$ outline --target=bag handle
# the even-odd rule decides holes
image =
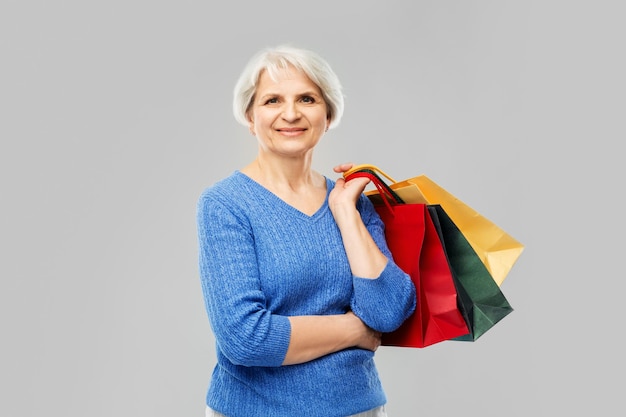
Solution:
[[[394,179],[377,166],[370,164],[362,164],[354,166],[343,174],[344,178],[354,172],[359,171],[367,170],[386,178],[393,184],[398,183]]]
[[[394,204],[404,204],[404,202],[377,174],[377,173],[367,168],[362,168],[358,170],[350,170],[353,172],[347,173],[349,172],[344,173],[344,179],[348,181],[354,178],[368,178],[376,187],[384,203],[393,215],[394,211],[391,205],[390,201]]]

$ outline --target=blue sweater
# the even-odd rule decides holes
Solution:
[[[328,194],[335,184],[327,178],[327,198],[322,207],[312,216],[302,213],[241,172],[237,171],[207,189],[200,196],[197,209],[200,277],[208,316],[216,341],[217,364],[213,372],[206,399],[211,408],[230,417],[291,417],[305,415],[309,417],[344,417],[383,405],[387,401],[375,366],[373,352],[357,348],[346,349],[302,364],[282,366],[290,340],[289,316],[341,314],[351,310],[371,328],[385,332],[395,330],[415,309],[415,289],[409,277],[390,260],[378,279],[368,279],[352,276],[338,227],[328,206]],[[383,224],[368,199],[363,194],[357,205],[366,226],[381,250],[391,259],[384,237]]]

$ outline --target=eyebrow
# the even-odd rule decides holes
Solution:
[[[313,90],[308,90],[303,92],[296,95],[298,97],[308,96],[312,96],[316,97],[323,98],[323,95],[320,93],[318,93]],[[259,100],[261,100],[267,98],[279,96],[283,96],[281,95],[283,94],[270,92],[263,95],[264,96],[259,96]]]

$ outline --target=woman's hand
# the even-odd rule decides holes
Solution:
[[[376,351],[381,344],[382,333],[374,330],[370,328],[361,321],[354,313],[350,311],[345,315],[356,320],[354,324],[358,330],[360,336],[359,337],[356,346],[360,348],[365,349],[372,351]]]
[[[329,206],[334,215],[337,220],[338,215],[343,215],[345,211],[354,212],[357,200],[363,192],[365,188],[370,181],[368,178],[355,178],[349,181],[345,181],[342,177],[337,180],[334,188],[329,195]],[[353,164],[351,163],[346,163],[334,167],[333,170],[338,173],[342,174],[352,168]]]

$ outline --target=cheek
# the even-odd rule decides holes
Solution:
[[[249,122],[250,129],[259,128],[265,125],[266,123],[267,118],[261,113],[257,112],[251,112],[248,118]]]
[[[320,115],[318,119],[319,121],[319,125],[322,126],[327,126],[330,122],[330,118],[328,115],[324,114],[322,115]]]
[[[248,118],[251,125],[256,126],[262,125],[267,123],[270,118],[271,115],[269,114],[265,111],[256,111],[252,110],[249,114]]]

